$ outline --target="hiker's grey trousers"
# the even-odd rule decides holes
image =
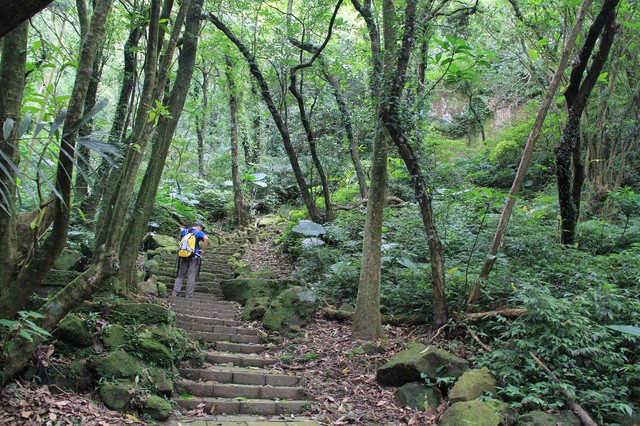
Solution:
[[[195,283],[199,268],[199,264],[201,260],[198,256],[196,256],[189,258],[179,258],[179,268],[177,278],[176,278],[172,294],[174,296],[178,296],[182,288],[184,278],[188,276],[186,287],[186,297],[189,298],[193,296],[195,289]]]

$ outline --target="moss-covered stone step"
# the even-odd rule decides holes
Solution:
[[[241,327],[218,325],[203,324],[195,322],[187,323],[183,323],[176,320],[176,324],[180,327],[186,330],[217,334],[230,336],[232,335],[251,336],[256,338],[255,343],[260,342],[262,333],[259,331],[254,329]],[[223,339],[227,341],[231,339]],[[254,340],[250,341],[254,343]]]
[[[236,319],[238,316],[237,312],[229,311],[216,311],[211,308],[209,309],[197,309],[193,307],[173,306],[173,310],[178,313],[183,313],[190,314],[195,316],[199,316],[212,318],[225,319]]]
[[[298,378],[294,375],[282,373],[281,371],[229,366],[211,366],[206,369],[194,369],[188,368],[180,369],[180,373],[182,377],[195,381],[212,382],[261,386],[274,386],[295,387],[298,383]]]
[[[207,294],[221,298],[222,298],[222,293],[220,289],[216,287],[211,288],[206,285],[196,283],[195,292],[202,294]],[[174,282],[173,280],[170,282],[164,282],[168,290],[173,290],[174,286]],[[183,285],[182,294],[184,294],[185,285]],[[163,281],[158,281],[161,282]]]
[[[224,341],[210,341],[215,343],[213,350],[214,349],[218,351],[238,353],[245,354],[257,354],[262,352],[265,350],[265,346],[261,344],[247,343],[239,343]],[[194,332],[197,334],[199,332]]]
[[[302,400],[284,401],[273,401],[257,399],[231,398],[194,397],[187,395],[182,395],[174,400],[178,405],[185,410],[193,410],[203,404],[204,411],[211,414],[236,414],[259,415],[266,416],[271,415],[296,414],[305,411],[308,402]]]
[[[236,327],[241,326],[244,324],[242,321],[234,319],[227,319],[204,317],[183,313],[176,313],[176,322],[179,326],[193,324],[193,323],[210,325],[211,326],[223,326]]]
[[[231,366],[248,367],[264,367],[269,366],[275,363],[276,359],[267,355],[248,354],[244,354],[216,351],[207,351],[205,354],[205,360],[211,364],[215,364]]]
[[[255,385],[233,384],[195,381],[186,379],[181,379],[174,384],[180,394],[187,394],[199,397],[236,398],[245,398],[270,400],[275,399],[296,400],[304,397],[304,391],[301,387],[291,386],[269,386]]]
[[[173,310],[177,312],[191,313],[206,317],[221,317],[217,314],[229,314],[231,318],[235,318],[239,312],[237,307],[233,306],[220,305],[212,304],[208,306],[205,304],[193,304],[186,301],[170,300],[170,304]]]

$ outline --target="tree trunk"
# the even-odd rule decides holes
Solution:
[[[230,123],[231,167],[232,173],[233,195],[236,217],[237,226],[242,229],[248,227],[248,213],[244,201],[242,185],[240,178],[238,157],[239,153],[238,145],[239,141],[238,118],[238,90],[234,79],[232,58],[229,55],[225,55],[225,72],[227,80],[229,95]]]
[[[490,248],[475,284],[467,302],[467,310],[471,310],[473,304],[479,296],[482,284],[487,280],[507,230],[508,224],[514,205],[522,186],[535,143],[540,132],[550,106],[565,69],[576,39],[580,31],[586,13],[592,0],[582,0],[576,16],[575,21],[562,52],[561,58],[555,73],[550,83],[537,115],[527,143],[508,197],[505,202],[501,216]]]
[[[209,77],[210,71],[201,68],[202,76],[202,82],[201,86],[202,92],[202,110],[196,114],[196,129],[198,144],[198,175],[200,179],[205,179],[204,156],[205,135],[207,130],[207,117],[209,113],[208,106],[208,95]]]
[[[381,325],[380,298],[381,274],[381,257],[382,223],[386,196],[387,174],[387,133],[380,116],[380,112],[383,102],[388,102],[388,92],[382,88],[379,78],[380,74],[375,74],[375,79],[372,85],[372,91],[373,101],[378,100],[375,117],[375,132],[371,171],[371,180],[364,231],[362,259],[356,306],[352,328],[352,339],[373,340],[383,336]],[[384,67],[379,68],[384,71],[385,82],[392,65],[392,58],[397,50],[391,40],[396,38],[396,25],[395,9],[392,2],[388,0],[383,0],[383,20],[385,35],[385,56]],[[379,35],[375,22],[372,19],[369,28],[369,37],[371,41],[372,60],[374,70],[376,64],[382,64]],[[364,7],[358,4],[356,8],[366,20],[371,16],[370,2],[366,1]]]
[[[124,131],[127,127],[128,117],[132,110],[131,105],[134,98],[133,94],[137,79],[137,49],[142,33],[141,27],[137,24],[130,32],[124,47],[124,66],[122,83],[108,139],[108,144],[114,144],[122,141]],[[118,169],[114,169],[108,161],[103,160],[98,168],[98,179],[93,191],[81,208],[85,215],[89,219],[88,226],[94,228],[98,234],[101,224],[101,219],[104,215],[99,218],[97,224],[93,227],[93,220],[100,204],[102,213],[110,208],[108,204],[109,199],[105,194],[106,188],[113,188],[117,175]],[[107,191],[107,195],[111,193]]]
[[[187,55],[193,54],[193,58],[183,58],[182,72],[187,74],[187,81],[185,89],[184,75],[180,81],[176,80],[170,99],[174,104],[169,106],[171,117],[161,117],[158,128],[157,135],[144,178],[134,205],[133,212],[121,237],[113,241],[120,241],[119,256],[121,266],[119,276],[125,285],[125,291],[129,292],[137,290],[136,261],[143,236],[147,229],[149,220],[154,206],[157,189],[170,143],[183,108],[189,84],[194,71],[196,47],[190,44]],[[163,55],[156,83],[154,98],[158,102],[163,95],[175,48],[192,0],[182,0],[171,34],[169,41]],[[113,216],[109,230],[110,234],[118,234],[119,225],[125,220],[128,205],[133,193],[133,186],[141,159],[140,154],[127,165],[132,169],[124,172],[118,194],[118,215]],[[143,134],[148,135],[151,131],[147,122],[147,127]],[[195,31],[196,35],[198,28],[196,24]]]
[[[600,12],[592,24],[577,61],[573,65],[569,84],[565,92],[565,98],[568,114],[567,121],[560,144],[556,148],[556,170],[561,222],[561,244],[572,245],[575,241],[575,232],[579,217],[581,196],[584,180],[584,168],[582,158],[580,128],[581,116],[588,102],[589,97],[606,62],[613,42],[617,26],[615,9],[620,0],[605,0]],[[600,38],[599,48],[587,69],[587,65],[595,47],[597,39]],[[586,70],[586,77],[582,80]]]
[[[265,102],[279,131],[300,191],[311,220],[319,223],[323,223],[323,218],[312,197],[301,169],[290,135],[280,114],[274,102],[267,84],[259,68],[256,60],[246,47],[241,40],[236,37],[229,28],[224,25],[214,14],[208,14],[207,17],[216,27],[224,33],[231,42],[233,42],[245,58],[248,63],[251,72],[257,81],[260,88],[263,101]]]
[[[21,107],[25,84],[24,78],[26,66],[26,58],[28,34],[28,23],[20,25],[4,37],[4,41],[0,66],[0,129],[4,126],[7,120],[13,120],[14,125],[7,141],[3,137],[4,132],[0,132],[0,149],[3,153],[0,157],[0,249],[3,254],[0,258],[0,270],[4,272],[0,273],[0,299],[4,298],[4,293],[9,284],[16,279],[18,272],[18,258],[15,203],[16,193],[16,173],[4,158],[5,156],[17,166],[20,160],[19,143],[19,124],[21,120]],[[3,310],[0,316],[4,318],[8,317]]]
[[[72,179],[77,131],[74,127],[81,117],[85,98],[99,42],[104,34],[106,21],[112,6],[112,0],[101,0],[96,3],[88,34],[84,41],[79,55],[77,72],[63,128],[63,134],[56,176],[56,189],[60,195],[54,202],[55,213],[52,229],[41,249],[36,252],[34,257],[20,272],[16,280],[11,283],[0,301],[0,311],[8,317],[12,317],[21,308],[49,271],[65,244],[69,225]]]

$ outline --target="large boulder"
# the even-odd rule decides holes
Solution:
[[[428,387],[422,382],[410,382],[398,388],[394,393],[395,400],[400,404],[423,411],[427,409],[435,410],[440,403],[441,399],[440,393],[436,390]]]
[[[84,259],[84,255],[80,251],[64,248],[60,254],[56,259],[52,268],[63,271],[78,270],[78,268],[81,264]]]
[[[439,378],[448,377],[460,377],[468,368],[468,361],[443,350],[417,343],[410,343],[405,350],[398,353],[382,366],[376,372],[378,382],[384,385],[397,386],[401,386],[407,383],[415,381],[421,381],[425,377],[435,380]]]
[[[148,383],[148,387],[155,389],[155,392],[160,395],[168,397],[171,396],[173,389],[173,381],[167,373],[167,370],[161,368],[155,367],[149,367],[148,372],[147,379]]]
[[[171,324],[175,315],[168,309],[159,305],[151,303],[139,303],[129,302],[127,303],[120,303],[113,306],[105,316],[106,321],[114,322],[126,325],[157,324]]]
[[[237,279],[221,280],[220,287],[226,300],[230,300],[245,305],[248,299],[266,297],[272,300],[280,293],[291,286],[298,286],[300,283],[296,281],[255,278],[235,278]]]
[[[109,324],[102,332],[102,341],[104,345],[108,350],[112,350],[117,349],[123,347],[127,344],[127,332],[125,328],[119,324]]]
[[[137,334],[137,338],[151,340],[160,343],[169,349],[174,359],[179,359],[183,357],[187,346],[187,338],[185,333],[180,329],[167,324],[154,324],[152,325],[142,327]]]
[[[470,401],[479,398],[485,393],[496,394],[496,380],[487,367],[483,367],[482,369],[478,369],[466,371],[458,379],[451,390],[449,392],[449,399],[450,403],[465,401]]]
[[[135,387],[132,383],[108,383],[100,387],[99,394],[102,400],[107,407],[114,410],[123,410],[129,406],[134,394],[132,391]]]
[[[142,408],[142,412],[148,415],[153,419],[162,421],[167,420],[170,414],[172,408],[170,403],[166,400],[160,396],[152,395],[143,402]]]
[[[117,379],[135,377],[142,368],[140,361],[123,351],[118,350],[109,353],[101,357],[95,358],[92,363],[93,368],[100,377]]]
[[[140,357],[151,364],[165,367],[169,367],[173,365],[173,360],[174,358],[172,352],[166,346],[159,342],[149,339],[139,338],[135,346]]]
[[[93,339],[91,331],[84,320],[77,313],[70,313],[63,318],[58,325],[54,334],[62,340],[75,346],[84,347],[92,345]]]
[[[559,415],[550,414],[542,411],[533,411],[522,415],[518,419],[518,425],[529,426],[555,426],[559,425],[566,426],[580,426],[581,422],[578,417],[571,413],[563,413]]]
[[[449,407],[441,419],[440,426],[497,426],[501,425],[501,417],[488,406],[480,400],[474,400],[466,402],[458,402]]]
[[[64,391],[83,393],[93,391],[94,386],[93,377],[83,361],[75,360],[68,362],[62,362],[50,360],[46,369],[46,383]]]
[[[303,326],[311,322],[316,311],[318,302],[317,297],[311,289],[300,286],[295,286],[283,292],[270,304],[265,313],[262,321],[265,328],[279,332],[288,330],[292,326]]]

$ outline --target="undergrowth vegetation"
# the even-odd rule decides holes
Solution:
[[[559,386],[568,390],[603,424],[615,422],[616,416],[640,410],[640,354],[638,350],[640,316],[640,227],[637,192],[627,188],[611,195],[610,202],[619,204],[604,215],[586,217],[578,225],[575,246],[562,246],[559,241],[559,214],[551,156],[541,151],[536,154],[522,195],[511,218],[507,235],[475,310],[479,312],[511,308],[526,309],[527,313],[516,318],[495,317],[472,321],[464,318],[466,303],[494,234],[508,188],[511,184],[524,141],[513,134],[524,130],[517,129],[478,152],[469,152],[450,160],[433,158],[429,173],[449,187],[431,188],[439,236],[445,247],[447,301],[453,318],[448,328],[452,346],[463,346],[476,366],[487,366],[499,377],[498,396],[519,409],[564,410],[568,406]],[[401,208],[386,208],[383,224],[381,306],[383,315],[402,315],[425,319],[430,317],[431,284],[428,246],[418,208],[412,201],[408,178],[392,160],[390,166],[390,193],[407,201]],[[366,205],[339,212],[336,219],[324,225],[324,231],[313,245],[296,224],[307,218],[302,210],[289,211],[289,226],[278,240],[283,251],[295,261],[294,277],[309,284],[332,305],[355,304],[359,280]],[[563,385],[552,383],[530,355],[538,356],[558,377]],[[483,351],[471,338],[472,332],[492,349]]]

